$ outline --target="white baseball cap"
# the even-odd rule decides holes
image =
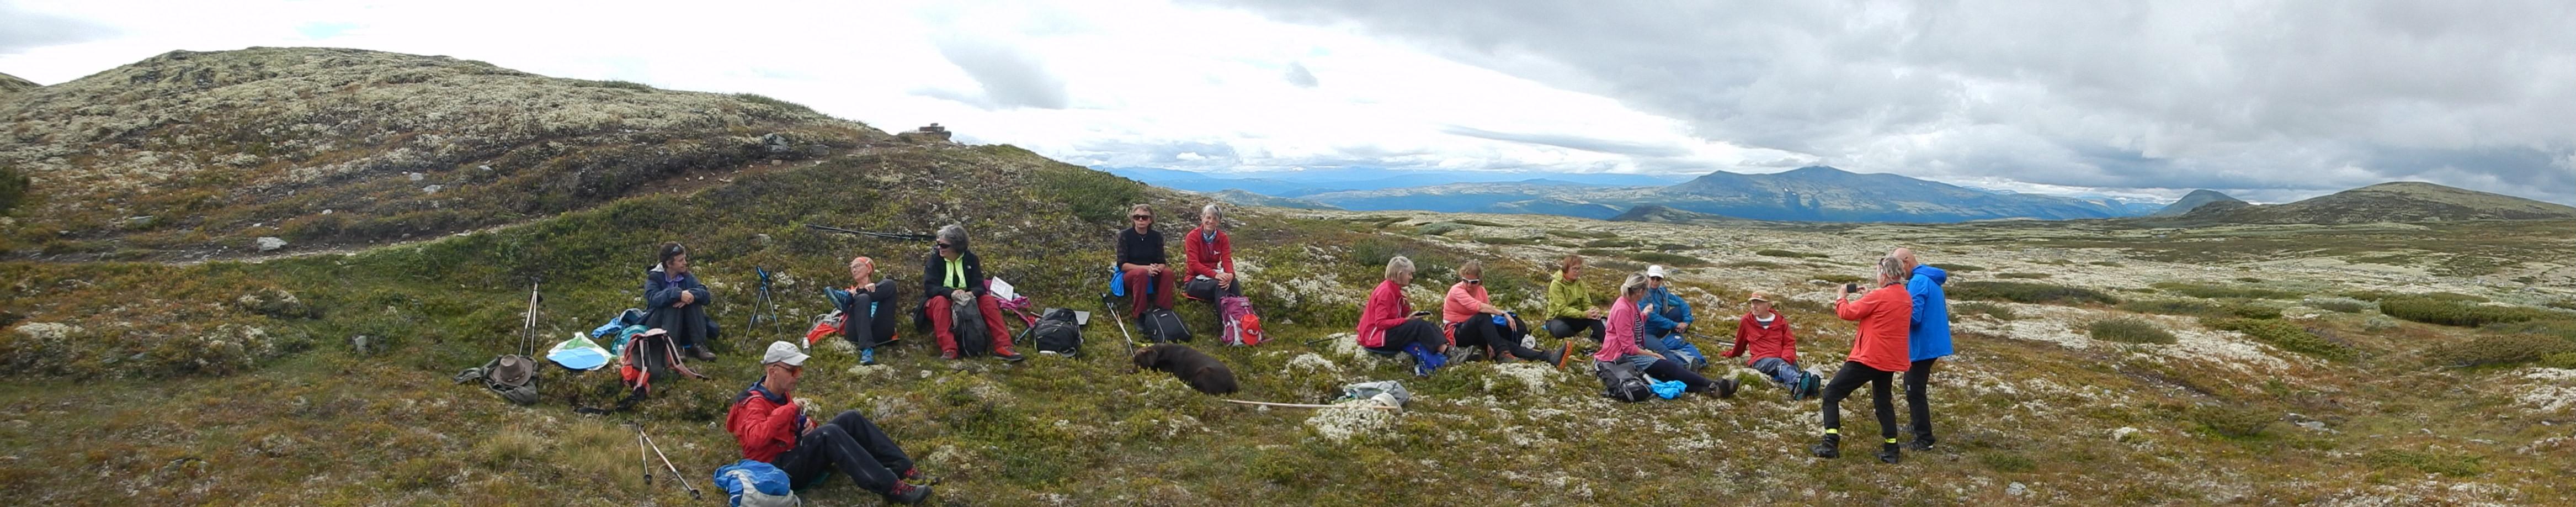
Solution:
[[[1646,275],[1651,278],[1666,278],[1667,274],[1666,269],[1660,265],[1650,265],[1646,271]]]
[[[795,344],[787,341],[775,341],[768,347],[761,364],[783,363],[793,366],[801,366],[810,356],[801,352]]]

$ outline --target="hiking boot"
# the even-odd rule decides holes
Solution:
[[[945,360],[954,360],[959,359],[960,355],[958,351],[954,350],[944,350],[941,355],[941,358]]]
[[[1936,440],[1933,436],[1927,435],[1920,435],[1904,445],[1905,449],[1915,451],[1924,451],[1928,450],[1935,444]]]
[[[1893,442],[1883,443],[1882,449],[1877,454],[1877,458],[1884,463],[1891,464],[1895,464],[1899,463],[1901,456],[1900,446]]]
[[[1472,357],[1473,351],[1470,349],[1462,347],[1450,347],[1445,353],[1447,357],[1447,364],[1457,364],[1464,363]]]
[[[930,486],[922,485],[916,485],[904,482],[898,481],[889,493],[885,495],[889,503],[916,504],[924,502],[932,491]]]
[[[913,468],[902,473],[900,478],[903,482],[920,486],[927,486],[939,484],[939,479],[933,476],[923,473],[917,468]]]
[[[1821,392],[1821,386],[1820,377],[1812,373],[1803,373],[1801,379],[1799,390],[1803,398],[1816,398],[1820,396]]]
[[[1001,353],[996,355],[996,357],[1007,362],[1020,362],[1026,359],[1025,356],[1014,353]]]
[[[869,348],[860,350],[860,355],[859,364],[863,366],[872,365],[876,365],[877,363],[874,358],[875,354],[873,348]]]
[[[1736,393],[1738,386],[1738,380],[1731,378],[1720,378],[1715,383],[1719,398],[1731,398]]]
[[[697,360],[706,361],[711,361],[717,358],[711,351],[704,347],[695,347],[690,349],[691,357]]]
[[[1500,364],[1514,362],[1517,358],[1507,351],[1497,347],[1488,346],[1485,351],[1494,362]]]
[[[1556,352],[1549,360],[1556,368],[1561,369],[1566,367],[1568,359],[1574,356],[1574,344],[1571,340],[1563,342],[1560,350]]]
[[[1839,439],[1837,435],[1827,434],[1817,443],[1810,448],[1812,454],[1817,457],[1827,459],[1834,459],[1839,457],[1838,447]]]

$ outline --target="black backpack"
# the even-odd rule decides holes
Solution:
[[[956,340],[960,357],[974,357],[990,354],[992,344],[991,335],[984,322],[978,305],[970,301],[964,304],[952,304],[953,319],[950,329]]]
[[[1069,356],[1077,355],[1082,342],[1075,312],[1069,309],[1056,308],[1046,310],[1035,324],[1023,333],[1018,341],[1024,343],[1033,343],[1039,352],[1046,353],[1054,353]]]
[[[1155,308],[1146,310],[1140,317],[1140,330],[1150,343],[1174,343],[1191,341],[1191,335],[1175,312],[1168,309]]]
[[[1596,376],[1600,378],[1605,386],[1604,395],[1614,399],[1627,402],[1639,402],[1657,397],[1642,375],[1629,365],[1615,361],[1596,361],[1594,364]]]

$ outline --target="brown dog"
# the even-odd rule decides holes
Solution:
[[[1213,357],[1186,346],[1174,344],[1158,344],[1141,349],[1132,357],[1135,367],[1169,372],[1198,391],[1209,394],[1223,394],[1237,392],[1238,384],[1230,369]]]

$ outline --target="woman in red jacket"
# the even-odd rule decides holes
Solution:
[[[1894,374],[1905,371],[1911,362],[1907,339],[1912,312],[1910,295],[1902,285],[1907,278],[1902,260],[1883,256],[1877,263],[1876,287],[1856,302],[1847,300],[1856,287],[1848,284],[1838,290],[1834,311],[1839,318],[1859,322],[1857,336],[1847,361],[1825,387],[1822,400],[1822,417],[1825,430],[1822,440],[1810,450],[1820,458],[1838,458],[1840,418],[1839,402],[1864,383],[1870,385],[1874,407],[1884,442],[1878,457],[1884,463],[1895,464],[1899,459],[1894,410],[1889,384]]]
[[[1798,367],[1794,333],[1786,316],[1774,311],[1768,294],[1755,292],[1747,300],[1749,311],[1740,318],[1734,348],[1721,356],[1731,358],[1747,354],[1749,349],[1748,365],[1788,391],[1788,398],[1793,401],[1816,396],[1820,388],[1818,379]]]
[[[1222,212],[1217,204],[1209,204],[1202,208],[1198,221],[1198,227],[1187,232],[1183,238],[1186,275],[1189,279],[1187,291],[1189,297],[1214,304],[1219,297],[1242,296],[1240,273],[1235,268],[1229,234],[1222,230]]]
[[[1416,312],[1404,296],[1403,287],[1410,283],[1415,273],[1415,266],[1407,257],[1395,256],[1388,261],[1382,282],[1375,288],[1363,307],[1355,331],[1357,344],[1379,354],[1405,354],[1407,346],[1419,346],[1424,354],[1444,354],[1451,363],[1462,359],[1464,350],[1452,347],[1436,323],[1418,318],[1432,315],[1426,311]],[[1414,370],[1417,375],[1427,375],[1433,367],[1418,362]]]

